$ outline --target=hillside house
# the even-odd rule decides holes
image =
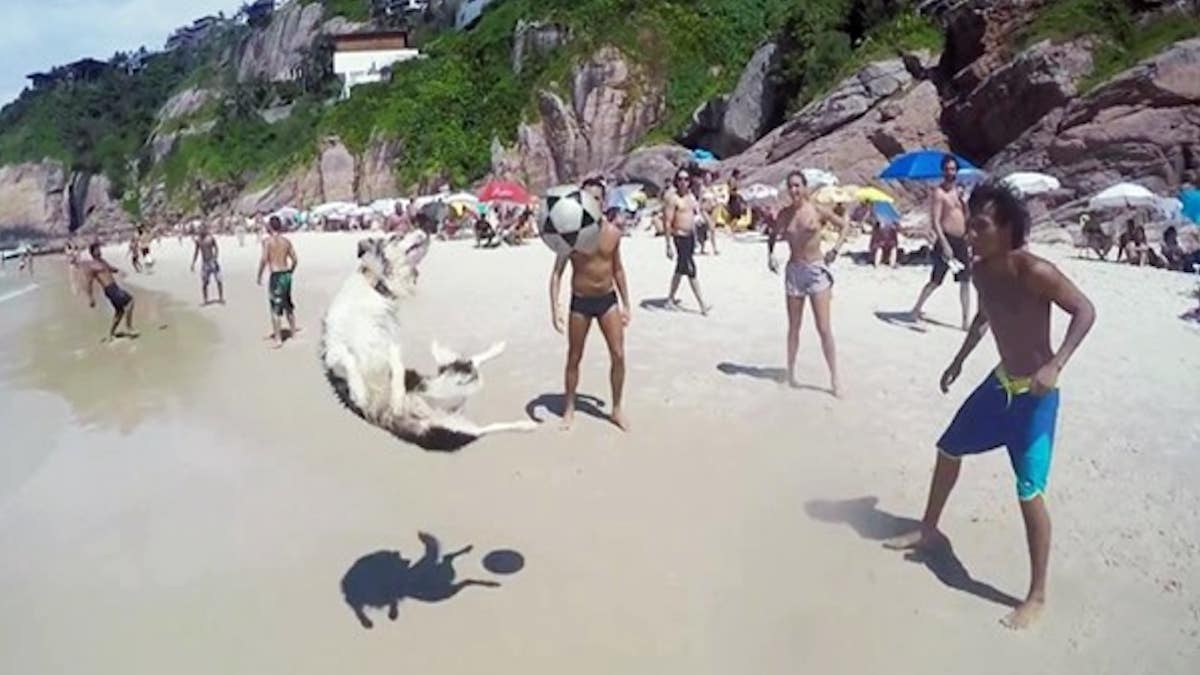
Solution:
[[[332,38],[334,47],[333,60],[334,73],[343,81],[342,98],[349,98],[352,88],[360,84],[383,80],[386,70],[395,64],[420,57],[419,51],[408,46],[408,34],[403,31],[375,31],[337,35]]]
[[[55,86],[62,83],[91,81],[96,79],[105,72],[115,68],[112,64],[94,59],[87,58],[65,65],[56,67],[49,72],[41,73],[34,73],[27,76],[35,90]]]
[[[209,15],[195,20],[191,25],[177,29],[166,41],[165,49],[169,51],[194,48],[200,45],[211,35],[213,31],[224,23],[223,17]]]
[[[241,13],[245,18],[247,24],[253,27],[263,27],[269,24],[274,14],[275,8],[275,4],[274,0],[257,0],[253,2],[245,5],[241,8]]]

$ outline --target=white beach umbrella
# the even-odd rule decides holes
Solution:
[[[760,201],[766,201],[778,197],[779,193],[779,189],[762,183],[756,183],[740,190],[740,193],[745,200],[749,202]]]
[[[311,215],[319,217],[324,217],[339,216],[343,217],[348,215],[356,209],[358,205],[347,202],[329,202],[316,206],[311,211]]]
[[[1162,199],[1146,188],[1132,183],[1118,183],[1093,196],[1088,203],[1089,209],[1097,210],[1111,208],[1158,207]]]
[[[801,171],[808,187],[814,189],[826,186],[834,186],[838,185],[840,181],[835,175],[828,171],[814,168],[806,168]]]
[[[1061,188],[1061,182],[1056,178],[1046,174],[1034,172],[1014,172],[1009,174],[1002,179],[1004,183],[1025,196],[1031,196],[1053,191]]]

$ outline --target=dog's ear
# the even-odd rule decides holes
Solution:
[[[449,365],[459,359],[458,355],[434,341],[431,346],[431,351],[436,364],[439,366]]]
[[[379,240],[374,238],[359,240],[357,247],[357,257],[361,258],[368,252],[378,247]]]

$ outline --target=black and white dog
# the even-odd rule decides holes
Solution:
[[[503,432],[532,431],[538,426],[530,420],[479,426],[459,414],[468,398],[482,388],[478,367],[502,354],[506,345],[499,343],[472,357],[462,357],[434,342],[432,349],[438,372],[430,377],[406,368],[402,357],[400,309],[403,301],[414,294],[418,275],[417,268],[430,247],[430,236],[419,230],[400,236],[366,239],[358,243],[359,267],[345,282],[332,301],[323,321],[321,357],[327,378],[341,402],[357,416],[403,440],[433,451],[455,451],[485,435]]]

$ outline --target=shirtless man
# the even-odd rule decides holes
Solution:
[[[979,293],[980,308],[961,347],[939,381],[944,394],[956,380],[966,359],[991,325],[1001,362],[963,404],[938,443],[939,450],[926,509],[920,529],[888,541],[885,545],[894,549],[925,548],[945,545],[947,541],[938,529],[940,515],[959,474],[962,457],[1006,445],[1014,470],[1031,563],[1031,583],[1025,600],[1001,622],[1013,629],[1025,628],[1037,618],[1044,606],[1051,526],[1044,498],[1049,472],[1059,399],[1058,376],[1094,323],[1095,311],[1089,299],[1052,264],[1022,249],[1031,221],[1023,202],[1003,183],[986,183],[976,188],[970,200],[969,236],[977,259],[973,281]],[[1067,332],[1057,351],[1050,349],[1051,305],[1056,305],[1071,316]]]
[[[273,349],[279,349],[283,343],[280,324],[282,316],[286,314],[291,337],[299,331],[296,325],[291,291],[293,274],[298,264],[298,260],[292,242],[282,234],[283,226],[281,219],[275,215],[271,215],[268,222],[270,233],[263,241],[261,259],[257,274],[257,284],[261,287],[263,271],[270,267],[269,285],[268,290],[273,332],[271,336]]]
[[[958,166],[954,156],[948,154],[943,157],[942,164],[943,182],[933,190],[930,209],[932,226],[935,234],[933,270],[929,281],[923,288],[912,311],[913,318],[918,321],[923,319],[923,307],[931,295],[943,282],[952,265],[959,268],[955,270],[954,279],[959,282],[962,313],[961,320],[964,331],[968,329],[971,314],[970,283],[970,272],[971,259],[966,240],[966,205],[961,191],[956,182]]]
[[[565,403],[562,426],[568,430],[574,422],[579,369],[585,343],[593,319],[597,320],[608,346],[610,358],[610,380],[613,404],[610,420],[622,430],[628,431],[629,425],[623,412],[622,401],[625,371],[624,331],[631,319],[627,284],[619,248],[622,237],[621,230],[606,219],[602,224],[597,250],[591,253],[573,252],[567,256],[558,256],[553,267],[550,283],[550,298],[553,326],[560,334],[565,329],[559,301],[562,275],[569,260],[572,270],[570,312],[568,326],[568,353],[565,370]],[[598,181],[590,178],[582,187],[604,204],[604,186]]]
[[[114,318],[106,341],[118,338],[116,330],[123,317],[125,319],[127,333],[125,337],[137,337],[132,328],[134,301],[131,295],[116,284],[114,275],[118,270],[103,260],[100,242],[94,242],[88,249],[93,260],[81,263],[81,270],[87,277],[87,295],[90,307],[95,307],[94,284],[99,283],[114,309]]]
[[[787,344],[787,365],[788,381],[791,387],[799,387],[795,375],[795,364],[805,299],[810,299],[817,330],[830,375],[830,391],[836,397],[841,397],[841,392],[836,363],[836,347],[831,327],[830,312],[833,278],[828,268],[837,258],[848,233],[848,221],[810,200],[805,177],[801,172],[795,171],[787,177],[787,187],[792,202],[779,212],[768,232],[768,267],[773,272],[778,272],[778,265],[773,256],[775,241],[782,238],[789,244],[790,252],[784,275],[788,321]],[[839,236],[834,246],[825,253],[821,252],[821,231],[823,222],[832,222],[839,227]]]
[[[704,302],[696,275],[694,256],[696,244],[696,225],[701,213],[699,201],[691,191],[689,185],[690,176],[687,170],[681,168],[675,175],[673,189],[669,190],[666,196],[664,208],[664,215],[666,254],[668,259],[677,258],[675,270],[671,281],[668,302],[673,307],[679,306],[676,296],[681,278],[687,277],[700,308],[701,314],[706,315],[712,308]]]
[[[190,268],[194,273],[197,259],[201,257],[202,296],[204,306],[209,304],[208,290],[210,281],[215,280],[218,291],[218,304],[224,304],[223,281],[218,257],[219,253],[218,242],[206,225],[202,227],[196,239],[193,257]]]

